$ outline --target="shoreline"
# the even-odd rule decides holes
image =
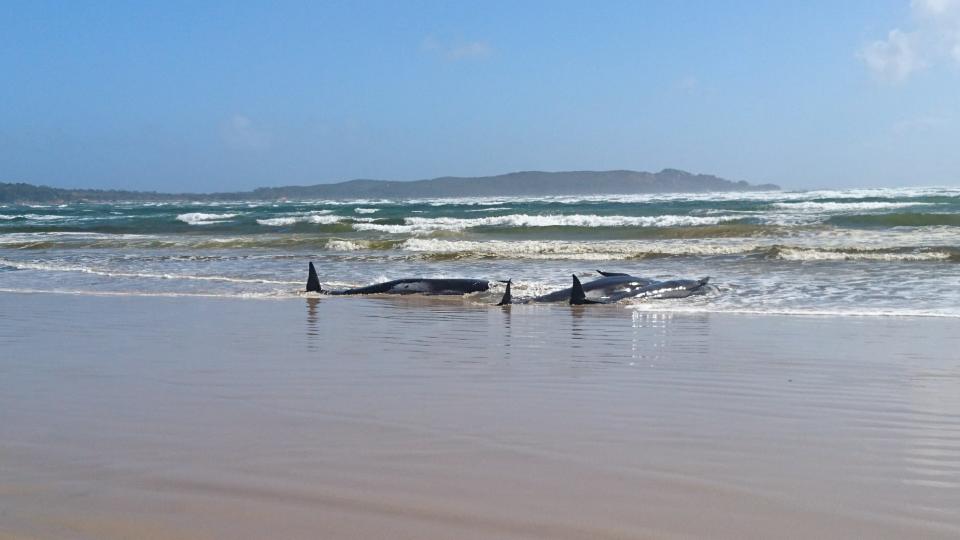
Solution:
[[[457,296],[433,296],[415,295],[405,298],[401,295],[380,294],[347,296],[341,297],[300,292],[292,293],[240,293],[236,294],[214,293],[164,292],[95,291],[35,290],[6,289],[0,288],[0,295],[58,295],[78,297],[131,298],[185,298],[264,301],[302,301],[311,299],[333,301],[411,301],[415,303],[461,303],[472,308],[483,307],[504,309],[495,303],[484,303]],[[700,309],[674,304],[658,310],[656,304],[664,301],[656,300],[652,309],[650,303],[634,303],[626,302],[578,309],[609,310],[625,310],[655,314],[685,315],[756,316],[819,318],[916,319],[951,319],[960,318],[960,314],[913,311],[898,311],[886,310],[845,312],[824,310],[785,309],[765,311],[753,309]],[[536,307],[551,307],[559,309],[574,307],[562,302],[547,303],[519,303],[511,305],[509,309],[522,309]]]

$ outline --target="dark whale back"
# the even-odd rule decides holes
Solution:
[[[489,282],[485,280],[473,279],[446,279],[412,278],[399,279],[367,286],[340,290],[323,290],[314,265],[311,261],[308,266],[308,278],[305,291],[334,295],[390,294],[415,294],[440,295],[460,295],[489,290]]]
[[[655,280],[634,276],[627,274],[611,274],[586,283],[581,284],[586,295],[592,291],[602,291],[601,296],[607,296],[614,293],[619,289],[630,286],[631,283],[636,283],[638,287],[644,287],[655,283]],[[571,297],[572,287],[552,292],[535,298],[531,301],[538,302],[556,302],[569,301]]]

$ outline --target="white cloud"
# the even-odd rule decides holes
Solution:
[[[887,40],[879,40],[869,44],[862,49],[859,55],[873,72],[884,78],[896,81],[903,81],[912,73],[924,67],[925,63],[919,55],[913,42],[915,37],[898,29],[890,30]]]
[[[421,44],[421,50],[431,53],[450,61],[456,61],[474,59],[479,59],[487,57],[492,53],[492,47],[485,41],[473,41],[454,43],[441,41],[432,36],[428,36]]]
[[[862,48],[858,55],[870,69],[884,78],[897,81],[905,80],[913,73],[926,66],[935,64],[945,59],[960,66],[960,0],[911,0],[912,21],[909,32],[898,28],[890,31],[887,39],[873,42]]]
[[[949,13],[953,11],[960,11],[960,0],[912,0],[911,7],[917,13],[935,16],[941,16]]]
[[[270,134],[256,126],[247,116],[240,114],[235,114],[225,122],[221,129],[221,133],[223,140],[228,146],[239,149],[254,150],[269,148],[272,142],[272,138]]]

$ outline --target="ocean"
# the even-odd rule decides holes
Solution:
[[[515,298],[569,286],[572,272],[589,279],[599,269],[664,279],[710,277],[718,292],[703,297],[669,300],[636,300],[625,305],[641,311],[960,317],[960,188],[887,188],[842,190],[558,197],[268,202],[0,205],[0,291],[114,295],[288,298],[302,294],[308,260],[315,263],[325,288],[337,288],[405,277],[464,277],[513,281]],[[464,300],[473,304],[495,304],[503,290],[499,287]]]

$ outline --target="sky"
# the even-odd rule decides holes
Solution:
[[[681,169],[752,182],[774,182],[791,189],[879,186],[960,185],[960,0],[934,0],[582,2],[417,2],[206,2],[0,1],[0,179],[55,186],[181,191],[222,191],[367,178],[403,180],[448,176],[481,176],[523,170]]]

